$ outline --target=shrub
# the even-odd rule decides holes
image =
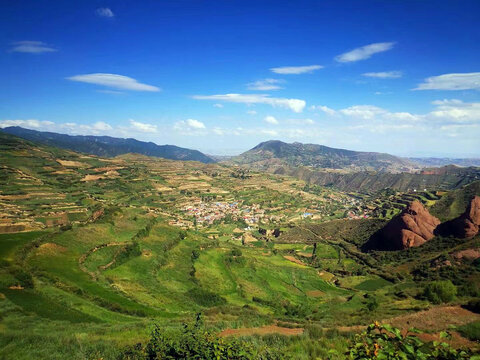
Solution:
[[[374,296],[370,296],[366,304],[366,307],[369,312],[372,312],[376,310],[379,306],[379,304],[377,298]]]
[[[209,307],[226,304],[226,300],[224,298],[217,294],[201,288],[196,287],[187,292],[187,295],[192,298],[193,301],[202,306]]]
[[[32,275],[21,268],[19,267],[12,267],[10,270],[10,274],[15,277],[15,278],[22,287],[27,288],[32,288],[34,287],[34,283]]]
[[[240,249],[236,248],[235,248],[231,250],[231,254],[232,256],[236,256],[237,257],[242,256],[242,251]]]
[[[469,300],[468,304],[462,306],[469,310],[473,312],[478,313],[480,314],[480,299],[474,299],[470,301]]]
[[[458,328],[458,331],[465,337],[473,341],[480,341],[480,321],[476,321],[462,326]]]
[[[451,301],[456,297],[457,289],[450,280],[445,280],[443,281],[435,281],[428,284],[425,288],[423,294],[427,300],[435,304],[446,303]]]
[[[187,360],[208,359],[221,359],[242,360],[267,359],[267,357],[257,354],[252,345],[240,341],[220,338],[204,329],[200,316],[198,315],[195,324],[184,324],[183,328],[180,334],[170,335],[166,335],[159,326],[155,326],[148,344],[144,347],[140,344],[131,347],[124,352],[122,359],[146,359],[150,360],[159,359],[183,359]],[[269,356],[268,359],[273,358]]]
[[[191,259],[194,260],[198,259],[200,255],[200,252],[199,251],[195,249],[196,250],[193,250],[191,255]]]
[[[468,350],[458,350],[451,348],[448,344],[435,342],[429,343],[423,343],[418,337],[411,335],[402,335],[400,330],[389,325],[380,325],[377,321],[368,327],[366,331],[355,336],[355,342],[351,345],[347,354],[351,360],[366,360],[376,358],[380,359],[403,360],[414,360],[418,359],[429,360],[439,359],[450,360],[471,359],[471,352]],[[448,333],[443,333],[442,337],[448,337]]]

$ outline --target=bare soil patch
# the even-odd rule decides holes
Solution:
[[[459,306],[437,306],[428,310],[384,320],[394,326],[403,329],[407,329],[413,327],[423,330],[436,331],[440,331],[445,329],[450,325],[460,326],[471,322],[480,320],[480,314],[474,313]]]
[[[258,335],[277,334],[289,336],[301,335],[305,330],[302,328],[288,328],[282,327],[275,325],[267,325],[267,326],[251,328],[226,329],[219,333],[219,336],[225,337],[230,336],[247,336],[256,334]]]
[[[305,264],[304,263],[293,256],[287,255],[284,256],[285,259],[295,263],[299,265],[301,265],[305,266]]]
[[[87,164],[83,162],[66,160],[58,159],[56,159],[57,162],[63,166],[70,167],[80,167],[82,168],[89,167],[89,164]]]
[[[14,290],[22,290],[25,288],[20,285],[13,285],[9,287],[9,289]]]
[[[317,290],[311,290],[313,291],[308,291],[306,292],[307,296],[316,298],[321,297],[325,294],[323,291]]]
[[[480,249],[466,249],[454,253],[453,255],[456,259],[461,260],[459,259],[475,260],[479,258],[480,258]]]

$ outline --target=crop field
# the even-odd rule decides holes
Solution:
[[[444,253],[442,238],[431,242],[421,257],[415,256],[415,249],[403,254],[361,253],[360,246],[393,215],[374,217],[375,212],[382,211],[384,204],[412,198],[411,194],[388,194],[375,208],[375,199],[316,186],[285,176],[264,174],[221,165],[174,161],[129,154],[109,160],[32,144],[2,134],[0,179],[3,185],[0,189],[0,358],[31,359],[119,359],[128,346],[147,342],[155,323],[167,332],[179,330],[184,322],[191,323],[201,312],[207,328],[224,337],[240,336],[259,347],[271,345],[300,359],[330,356],[341,359],[353,333],[374,320],[395,321],[418,311],[431,309],[433,305],[421,296],[424,280],[434,278],[434,271],[425,265]],[[475,263],[463,265],[452,280],[464,287],[477,278]],[[468,341],[476,335],[478,326],[463,320],[458,323],[458,336]],[[449,252],[479,247],[479,237],[451,245]],[[436,195],[420,194],[426,204],[440,202]],[[457,297],[458,304],[467,302],[473,296],[465,293]],[[446,330],[444,322],[437,330]]]

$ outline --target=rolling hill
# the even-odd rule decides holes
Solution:
[[[193,150],[170,145],[158,145],[152,142],[145,142],[130,138],[125,139],[106,136],[75,136],[50,132],[43,132],[17,127],[8,127],[1,130],[4,132],[42,144],[105,157],[112,157],[123,154],[130,153],[137,153],[143,155],[158,157],[174,160],[184,160],[197,161],[205,163],[213,163],[215,160],[197,150]]]
[[[461,167],[450,165],[438,168],[425,168],[421,169],[415,164],[407,160],[388,154],[381,153],[359,152],[348,150],[332,148],[320,145],[295,143],[290,144],[275,140],[261,143],[250,150],[236,157],[230,159],[224,163],[280,175],[288,175],[315,185],[331,187],[341,191],[369,193],[389,188],[399,191],[410,191],[428,189],[456,189],[480,179],[480,168],[474,167]]]
[[[362,152],[333,148],[317,144],[287,143],[276,140],[271,140],[259,144],[250,150],[232,159],[233,163],[241,165],[247,165],[254,168],[263,169],[273,165],[287,165],[292,167],[305,166],[313,168],[342,169],[358,171],[361,170],[370,170],[392,172],[409,171],[415,168],[415,165],[409,161],[389,154],[372,152]]]
[[[422,298],[423,288],[441,272],[459,288],[458,298],[440,322],[415,324],[419,329],[442,331],[452,324],[467,326],[480,316],[454,305],[466,303],[472,298],[463,288],[473,288],[480,280],[477,264],[468,259],[457,259],[458,254],[476,255],[480,239],[432,239],[420,247],[389,254],[363,253],[359,247],[387,221],[368,215],[349,220],[344,217],[356,206],[365,214],[369,207],[357,197],[326,187],[312,189],[302,180],[217,164],[170,160],[136,154],[125,154],[111,158],[95,156],[35,143],[0,131],[0,359],[147,359],[141,353],[148,343],[151,329],[162,329],[163,335],[175,338],[202,312],[208,330],[215,334],[264,334],[269,336],[247,337],[247,346],[259,351],[274,349],[281,355],[270,357],[256,356],[251,359],[312,359],[310,348],[315,349],[315,358],[343,359],[352,335],[343,335],[340,329],[359,331],[373,319],[410,319],[411,311],[427,309],[443,314],[445,307],[433,307],[429,300]],[[477,343],[460,338],[463,343],[473,348]],[[336,330],[323,339],[323,329]],[[289,340],[268,334],[290,335]],[[451,266],[439,267],[446,258]],[[340,357],[330,357],[333,348]],[[464,318],[458,321],[458,311],[462,311]],[[377,308],[371,311],[373,298]]]

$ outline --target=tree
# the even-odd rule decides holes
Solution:
[[[442,281],[435,281],[428,284],[425,288],[423,294],[427,300],[435,304],[446,303],[452,301],[455,297],[457,293],[457,289],[453,283],[449,280]]]

